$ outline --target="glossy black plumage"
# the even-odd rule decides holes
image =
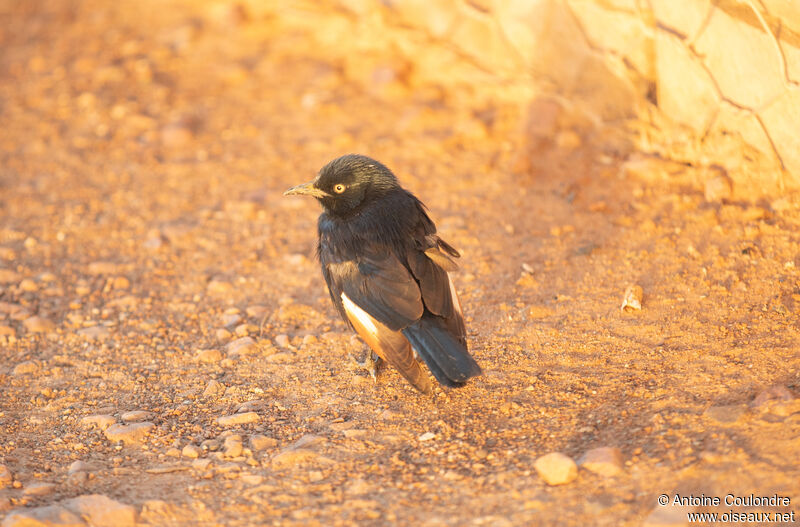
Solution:
[[[421,202],[413,195],[400,187],[394,175],[382,164],[365,156],[347,155],[328,163],[313,182],[289,189],[286,194],[307,194],[317,198],[325,209],[318,221],[318,254],[325,279],[333,302],[343,319],[357,331],[377,354],[400,371],[407,380],[422,391],[428,391],[429,383],[414,357],[412,347],[442,385],[459,387],[469,378],[482,372],[467,350],[466,331],[457,294],[447,271],[455,270],[458,252],[439,237]]]

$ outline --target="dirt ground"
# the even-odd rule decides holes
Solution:
[[[137,3],[74,2],[50,3],[1,2],[0,11],[0,461],[0,515],[9,526],[17,512],[95,493],[134,507],[141,525],[639,525],[643,522],[684,524],[655,502],[658,495],[787,495],[790,507],[752,509],[800,513],[800,210],[796,195],[752,202],[722,190],[705,197],[703,171],[602,147],[603,139],[557,124],[553,138],[521,139],[506,108],[469,108],[440,90],[416,90],[393,78],[374,91],[349,81],[340,69],[302,46],[303,35],[270,33],[268,20],[255,25],[233,7],[182,6],[139,8]],[[468,321],[470,347],[485,373],[464,388],[422,396],[389,369],[376,383],[349,358],[363,352],[333,310],[313,254],[318,206],[311,200],[281,196],[287,187],[311,179],[325,162],[347,152],[367,153],[388,165],[427,204],[443,238],[462,251],[461,269],[455,277]],[[576,461],[596,447],[617,447],[623,455],[619,473],[607,477],[580,466],[576,480],[550,487],[533,467],[537,457],[559,451]],[[643,289],[642,309],[622,312],[620,305],[629,284]],[[145,422],[140,429],[119,427],[122,422]]]

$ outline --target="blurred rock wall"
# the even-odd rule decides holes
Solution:
[[[735,179],[749,179],[777,189],[800,186],[800,0],[328,0],[323,3],[288,3],[272,8],[270,15],[295,29],[304,28],[320,48],[339,57],[346,74],[376,89],[389,89],[398,82],[422,91],[436,85],[445,87],[447,96],[519,104],[521,117],[532,102],[546,99],[581,115],[596,126],[628,126],[635,148],[695,165],[721,164]]]

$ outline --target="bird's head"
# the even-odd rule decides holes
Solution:
[[[336,216],[346,216],[358,210],[363,204],[380,197],[399,186],[397,179],[391,171],[378,161],[362,155],[350,154],[335,159],[324,166],[313,181],[293,187],[287,190],[283,195],[309,195],[315,197],[329,214]]]

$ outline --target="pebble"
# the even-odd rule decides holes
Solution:
[[[235,313],[231,313],[222,315],[222,322],[225,327],[229,329],[239,324],[242,319],[240,315]]]
[[[632,285],[627,287],[624,293],[621,308],[621,310],[630,312],[634,311],[638,311],[642,309],[643,290],[641,286],[637,285]]]
[[[264,317],[268,310],[267,306],[261,305],[253,305],[246,308],[246,312],[247,316],[257,320],[260,322]]]
[[[112,442],[121,441],[126,444],[134,444],[143,440],[146,435],[155,427],[154,423],[145,421],[145,422],[134,423],[125,425],[116,424],[105,429],[104,433],[107,439]]]
[[[278,442],[276,439],[259,434],[256,434],[250,437],[250,444],[252,449],[256,451],[261,451],[269,448],[273,448],[277,446]]]
[[[3,527],[86,527],[86,523],[81,518],[65,508],[59,505],[49,505],[49,506],[21,509],[9,513],[0,525]]]
[[[431,440],[435,438],[437,434],[430,432],[425,432],[418,437],[418,440],[422,442]]]
[[[277,335],[274,339],[275,345],[282,348],[288,348],[290,344],[290,342],[289,337],[285,334],[279,334],[281,335]]]
[[[192,468],[200,471],[204,471],[208,469],[212,462],[209,458],[202,458],[200,459],[195,459],[192,463]]]
[[[86,427],[93,426],[97,427],[101,430],[105,430],[110,426],[116,423],[116,420],[113,416],[104,414],[98,414],[96,415],[92,415],[86,416],[81,419],[81,425]]]
[[[21,291],[28,292],[34,292],[38,290],[38,285],[33,280],[29,279],[24,279],[18,284]]]
[[[93,326],[89,327],[83,328],[77,331],[77,334],[82,337],[94,340],[105,340],[110,337],[110,331],[104,326]]]
[[[224,342],[228,341],[231,337],[232,336],[231,332],[226,329],[222,328],[220,328],[216,330],[215,335],[218,342]]]
[[[164,455],[168,457],[173,457],[177,458],[181,457],[181,451],[176,448],[172,447],[170,447],[165,451]]]
[[[31,316],[23,321],[23,325],[27,332],[32,333],[49,333],[54,331],[56,326],[53,322],[43,317],[35,316]]]
[[[33,483],[24,487],[23,494],[26,496],[42,496],[47,495],[51,493],[55,490],[56,486],[55,484],[46,482],[41,482],[37,483]]]
[[[225,438],[224,443],[223,450],[225,457],[234,458],[239,456],[243,453],[242,438],[240,435],[232,435]]]
[[[93,466],[84,461],[80,460],[75,460],[69,467],[67,473],[69,474],[73,474],[81,472],[89,472],[93,470]]]
[[[744,406],[734,405],[724,405],[720,406],[710,406],[704,413],[704,415],[720,423],[734,423],[744,414],[745,410]]]
[[[39,371],[40,367],[39,363],[35,361],[25,361],[16,365],[13,369],[11,373],[15,376],[33,374]]]
[[[216,363],[221,361],[223,357],[222,353],[217,349],[202,349],[195,352],[195,356],[198,361],[205,363]]]
[[[260,475],[253,474],[247,473],[243,473],[239,475],[239,479],[245,483],[251,485],[258,485],[262,483],[264,478]]]
[[[13,476],[9,468],[5,464],[0,464],[0,489],[6,488],[11,485],[13,480]]]
[[[624,464],[622,453],[618,448],[612,447],[597,447],[586,452],[580,461],[580,466],[585,469],[596,474],[607,477],[614,476],[622,472]]]
[[[318,453],[305,449],[288,449],[274,456],[271,461],[272,466],[276,468],[285,468],[290,466],[312,462],[321,457]]]
[[[226,348],[227,355],[246,355],[257,352],[258,346],[256,342],[253,338],[245,336],[237,339],[229,343]]]
[[[722,167],[717,166],[713,166],[708,169],[710,177],[705,181],[704,188],[704,195],[707,202],[722,202],[730,199],[733,192],[733,181]]]
[[[0,284],[6,284],[15,283],[20,280],[20,275],[17,273],[9,269],[0,269]]]
[[[569,457],[561,453],[553,452],[540,457],[534,462],[534,467],[539,475],[549,485],[553,486],[566,484],[571,482],[577,478],[578,472],[575,462]]]
[[[104,495],[93,494],[76,497],[62,502],[65,507],[86,519],[89,524],[94,527],[135,527],[137,520],[136,509],[132,506],[118,502]]]
[[[111,262],[99,261],[90,263],[87,269],[88,274],[93,275],[105,275],[114,274],[118,272],[118,265]]]
[[[16,333],[15,329],[9,326],[4,325],[0,324],[0,337],[6,337],[10,336],[12,337],[16,336]]]
[[[254,412],[246,412],[224,416],[217,419],[217,423],[221,426],[231,426],[241,424],[255,423],[260,421],[260,416]]]
[[[192,444],[187,444],[189,445],[184,446],[181,452],[183,456],[188,458],[195,459],[199,458],[203,451],[198,447]]]
[[[151,412],[140,410],[134,410],[123,413],[121,416],[122,421],[126,423],[139,422],[148,420],[153,418],[154,414]]]
[[[246,323],[242,323],[244,324],[237,325],[234,331],[235,334],[240,337],[244,337],[252,333],[256,333],[258,331],[258,327],[252,324]]]
[[[217,380],[212,379],[208,383],[202,394],[207,397],[211,397],[218,396],[224,394],[225,390],[225,386]]]

